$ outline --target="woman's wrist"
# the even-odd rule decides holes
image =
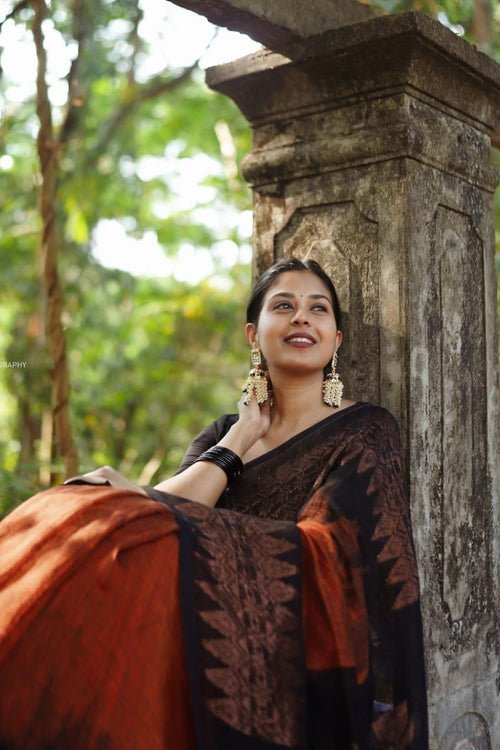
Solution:
[[[239,421],[234,424],[231,427],[224,437],[219,441],[218,445],[228,448],[231,450],[241,458],[256,441],[249,432],[248,428]]]
[[[213,446],[204,452],[196,459],[195,463],[200,462],[208,462],[214,464],[224,471],[229,484],[239,476],[243,468],[243,464],[241,458],[233,451],[229,448],[218,444]]]

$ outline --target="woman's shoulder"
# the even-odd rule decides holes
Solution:
[[[209,435],[217,438],[216,442],[222,438],[230,428],[238,419],[238,414],[223,414],[206,425],[201,430],[193,440],[196,440]]]
[[[365,464],[382,462],[400,453],[401,447],[401,440],[399,424],[393,414],[386,407],[368,402],[357,402],[345,415],[343,423],[339,423],[339,430],[332,432],[332,439],[334,446],[334,454],[338,460],[339,455],[351,457],[365,455]]]
[[[360,427],[378,426],[385,429],[390,429],[395,431],[399,431],[399,423],[393,414],[386,408],[380,405],[374,404],[370,402],[359,401],[349,408],[349,412],[352,417],[352,421]]]
[[[190,466],[201,454],[219,442],[238,418],[238,415],[224,414],[202,429],[193,440],[185,453],[182,461],[176,473],[180,473]]]

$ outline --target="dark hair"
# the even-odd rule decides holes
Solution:
[[[339,330],[341,322],[341,312],[337,294],[333,284],[330,278],[320,265],[315,260],[308,260],[304,261],[295,257],[289,257],[287,258],[282,258],[269,268],[259,277],[252,290],[247,308],[247,322],[257,326],[259,316],[262,309],[263,301],[266,294],[277,278],[280,274],[291,271],[310,271],[316,275],[323,283],[331,294],[333,309],[336,325]]]

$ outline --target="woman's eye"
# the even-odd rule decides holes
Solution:
[[[284,302],[280,302],[275,305],[274,309],[291,309],[292,307],[291,303],[290,302],[282,301]]]
[[[321,305],[316,305],[312,308],[315,312],[316,311],[326,312],[327,310],[326,306],[319,304]]]

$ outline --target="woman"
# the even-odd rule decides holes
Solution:
[[[331,367],[342,339],[338,299],[330,279],[316,263],[285,258],[267,271],[256,284],[249,303],[246,333],[252,352],[252,368],[236,415],[224,415],[200,434],[189,449],[177,474],[153,488],[139,488],[106,466],[32,498],[0,525],[0,558],[4,577],[0,579],[0,748],[142,748],[228,750],[426,749],[426,709],[418,581],[402,472],[397,424],[387,411],[365,403],[342,400],[342,383]]]

